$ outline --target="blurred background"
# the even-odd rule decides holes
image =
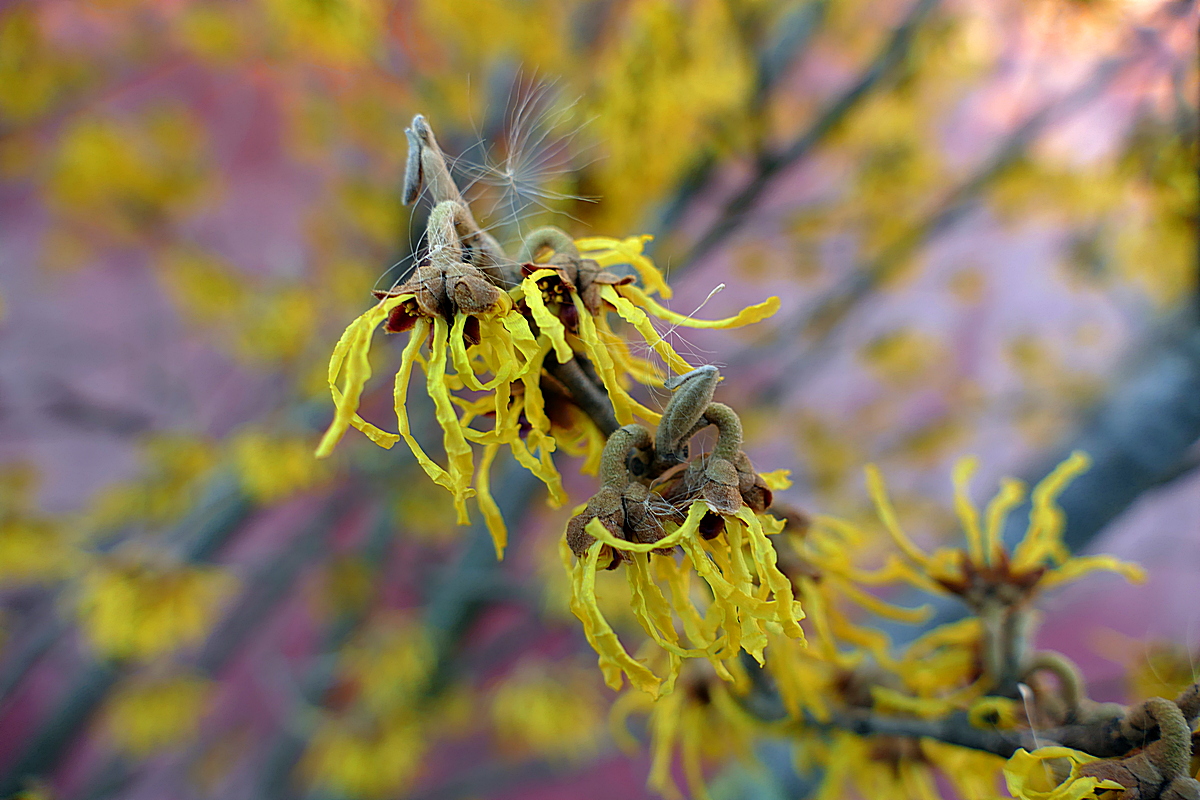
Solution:
[[[1035,481],[1072,448],[1089,451],[1096,463],[1063,497],[1072,549],[1111,552],[1148,568],[1144,586],[1098,576],[1046,598],[1040,640],[1081,663],[1097,700],[1137,699],[1182,676],[1193,681],[1200,633],[1200,303],[1197,296],[1197,15],[1194,3],[1152,0],[391,0],[5,0],[0,18],[0,798],[24,790],[45,798],[643,798],[648,754],[618,751],[606,727],[611,693],[570,611],[557,546],[571,509],[548,509],[541,484],[503,463],[495,481],[513,542],[500,565],[481,527],[456,528],[448,495],[431,486],[403,446],[385,452],[355,434],[323,463],[310,455],[332,412],[324,371],[339,332],[407,269],[429,208],[400,205],[408,122],[426,114],[482,222],[507,244],[541,223],[582,235],[655,235],[648,248],[676,291],[671,308],[717,318],[776,293],[782,312],[748,330],[668,333],[685,358],[723,367],[719,398],[742,412],[756,467],[794,471],[787,501],[811,511],[869,520],[861,467],[878,462],[915,537],[928,543],[957,537],[949,474],[957,457],[978,454],[977,500],[986,500],[1007,473]],[[801,796],[786,769],[758,773],[713,762],[719,797]],[[363,416],[386,420],[391,380],[376,378]],[[560,459],[573,502],[586,500],[596,483]],[[392,374],[403,342],[377,341],[376,376]]]

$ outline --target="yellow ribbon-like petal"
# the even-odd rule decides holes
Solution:
[[[542,277],[551,276],[557,277],[556,271],[549,269],[542,269],[536,271],[522,281],[521,288],[528,306],[541,333],[548,337],[553,345],[556,356],[560,363],[565,363],[573,358],[573,353],[565,338],[565,326],[545,305],[541,290],[536,281]]]
[[[363,390],[372,373],[369,361],[370,341],[375,329],[385,320],[392,309],[410,298],[410,294],[385,299],[354,320],[342,334],[332,353],[328,369],[327,379],[335,406],[334,418],[318,445],[315,455],[319,458],[327,457],[349,427],[354,426],[382,447],[389,448],[400,438],[396,435],[388,433],[365,421],[356,413]],[[344,371],[345,375],[342,389],[338,388],[337,381]]]
[[[780,301],[778,297],[773,296],[762,302],[745,308],[735,316],[716,320],[701,320],[672,311],[660,305],[639,288],[631,284],[616,287],[617,292],[651,315],[680,326],[702,329],[728,329],[741,327],[761,321],[774,315],[780,309]]]

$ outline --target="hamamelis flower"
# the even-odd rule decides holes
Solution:
[[[683,374],[693,369],[654,328],[651,317],[678,327],[729,329],[752,324],[772,316],[779,309],[779,298],[773,297],[748,307],[731,318],[702,320],[668,310],[650,296],[655,292],[671,297],[663,276],[642,251],[648,235],[620,240],[595,236],[573,242],[553,227],[531,233],[527,254],[532,260],[541,251],[554,251],[545,260],[525,265],[521,292],[539,329],[549,337],[560,362],[577,353],[589,359],[610,398],[619,424],[631,424],[636,416],[648,422],[657,423],[661,415],[637,402],[627,391],[627,379],[654,386],[662,385],[662,378],[651,364],[633,355],[625,341],[612,329],[608,312],[614,312],[635,330],[670,370]],[[608,270],[624,263],[635,269],[645,289],[639,287],[632,277]]]
[[[170,563],[146,553],[126,552],[107,557],[83,575],[78,598],[78,611],[83,629],[99,652],[113,658],[148,658],[196,643],[209,632],[235,583],[229,575],[213,567],[192,566]]]
[[[495,508],[485,481],[476,480],[471,440],[490,448],[484,455],[489,464],[497,446],[508,443],[520,459],[561,495],[557,481],[530,452],[521,435],[520,414],[538,421],[540,398],[537,388],[543,354],[524,317],[516,311],[508,295],[489,282],[483,271],[465,262],[456,227],[463,219],[463,206],[447,200],[433,210],[429,224],[430,262],[417,268],[410,281],[380,296],[379,303],[352,323],[336,346],[329,366],[329,384],[336,408],[334,419],[317,449],[317,457],[325,457],[349,427],[356,427],[381,446],[389,447],[403,437],[426,474],[453,494],[460,524],[468,522],[466,500],[478,492],[482,509],[497,536]],[[372,375],[368,358],[371,336],[381,324],[388,333],[410,332],[395,382],[395,409],[399,435],[388,433],[361,419],[356,412],[366,383]],[[426,386],[442,428],[447,465],[444,469],[428,456],[412,434],[406,406],[411,373],[419,362],[426,372]],[[478,431],[463,424],[451,393],[453,388],[489,393],[483,401],[495,416],[491,431]],[[521,380],[525,384],[524,403],[512,404],[513,385]],[[553,442],[540,441],[532,446],[546,448],[544,461]],[[419,353],[428,336],[429,358]],[[497,549],[502,551],[503,543],[498,537]],[[468,422],[476,415],[467,411]]]
[[[768,536],[782,530],[784,522],[763,513],[763,503],[769,503],[772,481],[755,473],[743,493],[735,462],[753,470],[741,449],[741,427],[729,407],[708,402],[719,375],[709,366],[685,376],[664,411],[658,437],[638,425],[625,426],[610,437],[602,459],[602,488],[570,522],[562,549],[565,564],[572,574],[572,610],[583,623],[586,636],[596,651],[607,684],[619,689],[624,673],[633,685],[653,695],[670,694],[684,658],[708,658],[720,677],[732,680],[727,662],[744,649],[761,664],[770,632],[802,640],[800,603],[795,602],[792,583],[778,568],[776,551]],[[652,641],[666,654],[667,667],[661,676],[628,653],[600,610],[597,596],[598,571],[623,565],[633,612]],[[677,461],[693,434],[709,424],[719,427],[718,442],[712,453],[701,455],[651,489],[646,485],[659,476],[658,467]],[[697,582],[707,591],[695,591]],[[708,469],[721,462],[723,469]]]
[[[1001,590],[1023,598],[1075,580],[1097,570],[1115,571],[1138,583],[1145,578],[1142,569],[1107,555],[1071,556],[1061,538],[1066,518],[1055,500],[1069,482],[1091,464],[1087,454],[1076,451],[1033,489],[1029,524],[1024,537],[1010,554],[1005,550],[1001,536],[1009,512],[1024,500],[1024,487],[1018,480],[1005,479],[999,494],[990,502],[982,517],[967,495],[968,484],[977,467],[976,459],[964,459],[954,467],[955,505],[967,542],[967,549],[944,548],[927,555],[902,530],[880,474],[872,464],[867,467],[867,484],[882,523],[904,557],[890,562],[883,572],[934,593],[955,594],[976,610]]]

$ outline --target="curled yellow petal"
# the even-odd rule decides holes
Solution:
[[[469,523],[465,500],[475,494],[470,484],[473,473],[473,455],[471,445],[466,439],[450,396],[450,392],[445,380],[446,375],[449,327],[444,319],[437,317],[433,319],[434,332],[426,384],[428,393],[435,405],[435,416],[443,430],[443,443],[448,462],[448,473],[458,515],[458,524]]]
[[[348,428],[352,426],[360,430],[380,446],[390,448],[400,438],[366,422],[357,414],[362,392],[372,373],[369,362],[370,341],[375,330],[396,306],[409,299],[410,294],[385,299],[358,317],[346,328],[335,347],[329,363],[327,379],[335,406],[334,418],[318,445],[315,454],[318,458],[327,457]],[[343,386],[340,390],[336,382],[344,372]]]
[[[874,464],[868,464],[865,468],[868,490],[874,502],[877,514],[895,543],[906,557],[919,566],[924,567],[928,565],[928,557],[913,543],[900,526],[880,471]]]
[[[579,315],[579,340],[589,357],[593,362],[613,405],[615,415],[619,423],[623,425],[632,423],[635,414],[652,423],[657,423],[662,415],[647,408],[633,399],[622,385],[611,355],[599,337],[594,320],[578,296],[572,296]]]
[[[1018,480],[1009,478],[1002,481],[1000,492],[990,501],[985,512],[986,527],[985,533],[988,563],[993,564],[999,561],[1004,551],[1002,538],[1004,525],[1010,512],[1023,501],[1025,494],[1025,484]]]
[[[557,277],[557,273],[549,268],[536,271],[522,281],[521,288],[527,304],[540,331],[549,338],[553,346],[556,356],[560,363],[565,363],[573,358],[573,353],[565,338],[565,326],[545,305],[541,289],[535,282],[542,277],[549,276]]]
[[[1146,573],[1141,567],[1121,560],[1112,555],[1089,555],[1072,557],[1059,567],[1048,572],[1039,581],[1037,585],[1039,590],[1044,590],[1072,582],[1087,574],[1098,571],[1109,571],[1119,573],[1132,583],[1143,583],[1146,579]]]
[[[397,418],[399,434],[406,442],[421,467],[434,482],[454,492],[454,485],[449,475],[445,470],[430,459],[412,435],[406,405],[408,388],[410,381],[412,369],[418,358],[418,352],[432,324],[427,318],[419,318],[410,332],[410,339],[402,354],[401,366],[395,377],[394,392],[394,407]]]
[[[640,289],[632,284],[626,284],[616,288],[617,292],[651,315],[680,326],[702,329],[728,329],[741,327],[761,321],[774,315],[780,309],[780,301],[778,297],[773,296],[764,301],[746,308],[733,317],[714,320],[701,320],[669,310],[656,302]]]
[[[499,448],[498,444],[490,444],[484,448],[475,481],[477,500],[487,528],[493,540],[498,560],[502,560],[507,542],[507,530],[499,508],[490,492],[490,470],[494,459]]]
[[[1033,507],[1030,514],[1030,524],[1025,536],[1015,549],[1013,555],[1013,569],[1022,571],[1035,567],[1047,559],[1062,564],[1070,555],[1060,539],[1065,524],[1065,516],[1056,502],[1058,496],[1072,480],[1090,466],[1091,460],[1086,453],[1075,451],[1034,488],[1031,499]]]
[[[969,483],[978,467],[978,458],[964,458],[956,464],[953,471],[953,480],[955,492],[955,506],[968,543],[968,550],[971,560],[978,565],[984,563],[984,546],[978,511],[969,498],[968,489]]]
[[[628,300],[620,295],[613,286],[604,286],[601,290],[601,297],[613,305],[620,316],[640,333],[647,343],[663,360],[671,370],[681,374],[691,371],[693,367],[675,352],[668,342],[654,328],[645,312],[635,306]]]
[[[621,689],[623,674],[628,677],[632,685],[657,698],[660,693],[661,680],[647,667],[630,656],[599,609],[596,594],[597,564],[602,546],[598,541],[576,563],[572,571],[573,590],[570,608],[583,625],[586,638],[598,655],[600,668],[608,686],[614,690]]]

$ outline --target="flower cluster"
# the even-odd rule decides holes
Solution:
[[[328,381],[337,411],[316,452],[326,457],[351,426],[387,449],[403,438],[428,476],[453,494],[460,525],[468,522],[467,499],[475,498],[501,555],[506,543],[506,530],[489,486],[489,469],[501,447],[509,447],[515,459],[548,486],[552,504],[566,500],[552,456],[557,449],[588,453],[594,466],[610,429],[640,419],[656,423],[660,414],[636,401],[627,388],[631,380],[648,386],[662,386],[663,374],[654,364],[636,356],[608,319],[613,312],[635,329],[672,371],[692,369],[653,328],[650,316],[681,326],[733,328],[760,320],[776,312],[780,301],[773,297],[728,319],[704,321],[671,312],[650,297],[652,293],[671,295],[661,274],[641,251],[648,236],[621,240],[594,236],[576,242],[556,228],[540,228],[525,238],[518,259],[509,258],[496,240],[479,227],[454,183],[431,130],[419,115],[409,130],[410,165],[405,199],[413,201],[426,186],[436,203],[429,217],[424,251],[407,281],[377,295],[378,303],[351,323],[337,343],[329,364]],[[357,414],[371,371],[369,355],[373,333],[382,326],[385,332],[410,334],[395,378],[394,405],[399,433],[386,432]],[[421,366],[443,435],[445,467],[429,457],[413,434],[407,408],[409,385],[415,364]],[[608,413],[582,414],[577,411],[595,404],[597,394]],[[477,465],[475,447],[483,450]]]

